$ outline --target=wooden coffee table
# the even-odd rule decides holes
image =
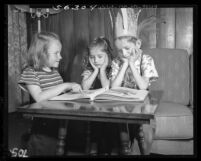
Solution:
[[[142,128],[142,124],[150,124],[150,120],[154,118],[154,113],[156,109],[158,104],[158,100],[152,101],[155,99],[149,95],[144,102],[139,103],[133,102],[117,102],[119,101],[111,102],[92,102],[84,101],[80,102],[74,101],[44,101],[23,106],[18,108],[18,112],[22,113],[24,116],[45,118],[60,119],[60,126],[58,134],[58,145],[56,155],[64,155],[64,147],[67,146],[64,140],[65,140],[67,134],[67,130],[68,120],[84,120],[89,122],[92,121],[119,123],[135,124],[138,128],[138,144],[142,155],[149,154],[149,152],[146,152],[145,147],[144,136]],[[126,147],[129,143],[122,143],[124,151],[123,153],[127,155]],[[87,131],[88,137],[90,133],[90,131],[89,128]],[[87,139],[89,142],[89,136]]]

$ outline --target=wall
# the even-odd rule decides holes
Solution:
[[[165,19],[166,23],[167,24],[160,24],[157,26],[158,32],[157,42],[156,47],[163,48],[178,48],[185,49],[187,50],[189,54],[193,54],[193,9],[191,8],[163,8],[157,10],[157,16]]]

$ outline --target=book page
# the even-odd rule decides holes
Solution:
[[[144,101],[148,93],[148,91],[146,90],[140,90],[132,89],[124,87],[120,87],[109,89],[107,88],[109,87],[104,87],[106,88],[102,88],[94,90],[84,90],[78,93],[76,92],[70,92],[54,97],[48,100],[86,100],[91,101],[95,100],[102,101],[116,101]]]
[[[123,87],[116,87],[118,88],[113,88],[101,94],[96,97],[96,100],[109,100],[126,101],[143,101],[146,97],[148,95],[148,91],[146,90],[140,90],[134,89]]]
[[[84,99],[88,99],[90,98],[86,95],[81,94],[83,93],[79,93],[67,92],[69,93],[65,93],[61,95],[48,99],[51,100],[59,100],[57,101],[62,100],[69,100]]]
[[[97,95],[101,94],[102,93],[103,93],[108,90],[108,87],[104,87],[106,88],[102,88],[94,90],[84,90],[80,92],[70,92],[54,97],[48,100],[76,100],[87,99],[91,101],[93,101]]]

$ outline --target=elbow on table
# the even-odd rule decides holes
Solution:
[[[49,99],[50,98],[45,98],[40,96],[40,95],[33,97],[32,95],[32,99],[33,98],[35,102],[39,102],[44,101]]]
[[[145,84],[138,87],[140,88],[138,89],[143,90],[148,90],[149,85],[147,84]]]
[[[111,83],[110,86],[110,88],[119,87],[121,87],[116,84],[112,83]]]
[[[48,99],[44,99],[40,97],[35,98],[33,99],[37,102],[40,102],[45,100],[49,100]]]
[[[83,90],[89,90],[90,88],[86,83],[82,82],[81,85]]]

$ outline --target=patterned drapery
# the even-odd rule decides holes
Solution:
[[[25,93],[22,93],[22,92],[18,86],[17,83],[22,69],[25,64],[26,55],[27,51],[27,33],[26,18],[26,14],[24,13],[18,12],[12,5],[8,5],[8,112],[11,112],[15,111],[17,106],[25,103],[29,101],[29,95]]]

